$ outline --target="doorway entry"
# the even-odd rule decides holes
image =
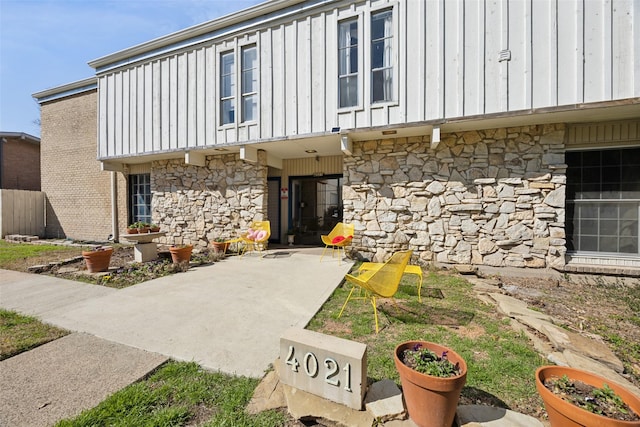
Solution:
[[[343,218],[342,189],[343,179],[341,175],[332,175],[319,177],[290,177],[290,201],[289,210],[290,216],[289,227],[294,229],[296,236],[296,243],[304,245],[322,245],[320,236],[329,233],[336,223],[341,222]]]

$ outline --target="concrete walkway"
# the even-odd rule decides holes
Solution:
[[[42,276],[6,271],[0,271],[0,307],[39,317],[42,321],[73,331],[84,332],[114,342],[184,361],[194,361],[206,368],[232,374],[260,377],[278,355],[280,335],[291,326],[304,327],[335,289],[352,265],[351,261],[338,264],[336,259],[326,258],[319,263],[319,248],[294,250],[271,250],[265,258],[250,254],[243,257],[229,257],[212,265],[193,267],[186,272],[168,276],[119,290]]]

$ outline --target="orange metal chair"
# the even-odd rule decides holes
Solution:
[[[328,235],[321,235],[321,240],[326,245],[321,256],[320,261],[321,262],[328,248],[332,247],[332,258],[335,254],[337,249],[340,265],[342,258],[346,256],[345,247],[351,244],[354,233],[354,224],[345,224],[341,222],[338,222]],[[339,255],[342,249],[342,257]]]
[[[412,254],[412,250],[407,250],[394,253],[389,260],[382,265],[379,269],[371,270],[365,270],[361,274],[355,275],[348,274],[344,276],[346,280],[354,285],[351,290],[337,318],[340,318],[355,289],[358,287],[364,292],[364,296],[360,297],[353,297],[356,299],[365,299],[370,300],[374,310],[376,333],[378,333],[379,328],[377,312],[376,297],[389,298],[393,298],[398,289],[403,274]]]
[[[247,252],[257,251],[261,256],[264,249],[265,251],[268,244],[268,240],[270,236],[270,221],[266,220],[261,221],[252,221],[247,231],[241,235],[240,239],[244,246],[242,252],[242,256]]]

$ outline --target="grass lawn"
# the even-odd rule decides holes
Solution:
[[[21,315],[16,312],[0,309],[0,360],[6,359],[22,352],[27,351],[38,346],[61,337],[68,334],[68,332],[52,326],[44,324],[35,318]]]
[[[450,347],[464,358],[468,366],[467,384],[462,392],[461,404],[484,404],[507,408],[537,417],[541,415],[542,403],[535,389],[534,373],[537,367],[548,363],[533,348],[525,334],[511,329],[509,319],[496,313],[495,307],[484,304],[473,293],[471,284],[459,276],[433,272],[425,272],[422,294],[422,303],[418,302],[416,280],[411,274],[404,276],[394,304],[388,300],[378,300],[380,332],[376,335],[372,306],[367,300],[350,300],[341,318],[337,316],[348,294],[349,286],[340,286],[310,323],[308,329],[368,344],[368,376],[374,381],[389,378],[399,383],[399,377],[394,366],[393,353],[395,346],[402,341],[417,339],[435,342]]]
[[[49,260],[53,258],[61,260],[81,255],[82,247],[71,247],[45,244],[41,245],[14,243],[9,242],[0,239],[0,269],[4,269],[20,271],[26,271],[27,267],[34,265],[39,264],[38,259],[44,259]]]
[[[94,408],[83,412],[75,418],[58,422],[55,427],[108,426],[114,427],[145,426],[183,426],[190,425],[213,426],[281,426],[285,425],[286,415],[276,411],[266,411],[254,416],[247,415],[244,410],[259,380],[205,371],[193,362],[169,362],[146,379],[131,385],[113,394]]]

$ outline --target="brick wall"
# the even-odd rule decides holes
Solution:
[[[97,92],[94,90],[45,103],[41,107],[41,153],[42,189],[47,195],[47,217],[46,236],[52,238],[66,238],[103,241],[112,233],[111,204],[111,172],[101,171],[100,162],[96,160],[97,154]],[[118,188],[119,230],[126,229],[126,179],[119,172],[117,182]]]
[[[9,189],[40,191],[41,187],[40,180],[40,145],[36,143],[18,138],[7,137],[2,147],[2,165],[1,169],[2,177],[2,188]]]

